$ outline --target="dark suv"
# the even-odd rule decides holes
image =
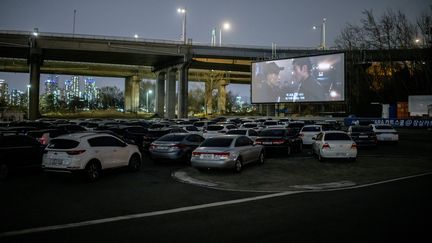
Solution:
[[[298,133],[295,129],[279,128],[268,128],[261,131],[255,141],[256,144],[259,144],[264,146],[267,152],[273,149],[277,151],[285,150],[287,155],[290,155],[293,151],[297,151],[301,152],[303,148],[302,147],[302,141]]]
[[[35,138],[25,135],[12,135],[8,136],[0,136],[0,180],[4,180],[9,176],[10,172],[13,172],[25,168],[33,167],[34,168],[40,168],[44,149],[44,146],[39,143]]]

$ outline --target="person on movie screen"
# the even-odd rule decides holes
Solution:
[[[264,102],[281,102],[282,100],[281,98],[285,96],[282,89],[282,83],[280,79],[280,71],[284,69],[284,67],[280,67],[274,62],[268,62],[266,63],[262,63],[259,68],[260,68],[260,72],[258,75],[261,81],[260,81],[255,93],[259,100]]]
[[[317,80],[313,76],[311,72],[312,70],[312,65],[309,58],[298,58],[292,60],[293,70],[293,81],[295,84],[295,88],[289,92],[285,92],[287,93],[286,99],[293,102],[322,101],[326,100],[325,90]]]

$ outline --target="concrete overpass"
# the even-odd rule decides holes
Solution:
[[[69,34],[49,33],[40,33],[36,36],[32,32],[24,31],[0,31],[0,71],[17,72],[29,72],[31,88],[30,93],[30,119],[36,119],[39,115],[38,110],[40,73],[70,74],[94,76],[124,77],[126,81],[125,86],[125,106],[126,110],[136,111],[139,103],[139,81],[143,78],[156,78],[156,113],[167,118],[174,118],[176,103],[178,108],[177,113],[178,117],[187,117],[187,95],[189,78],[204,70],[229,71],[230,75],[226,77],[225,83],[250,83],[250,68],[253,61],[272,59],[272,49],[265,47],[239,46],[213,46],[191,43],[185,44],[181,41],[157,40]],[[296,49],[282,48],[277,50],[277,58],[290,58],[300,56],[313,55],[336,52],[311,49]],[[349,52],[347,56],[347,62],[365,62],[373,60],[379,60],[383,58],[382,52],[365,51]],[[406,61],[407,55],[416,58],[430,54],[430,49],[427,53],[421,50],[410,50],[408,54],[400,51],[389,52],[390,58],[401,54]],[[175,100],[176,82],[177,78],[179,82],[179,92],[177,101]]]

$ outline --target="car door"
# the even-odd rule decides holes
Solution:
[[[323,133],[319,133],[316,137],[312,145],[314,153],[318,155],[319,153],[319,151],[323,144]]]
[[[243,160],[243,163],[246,164],[251,162],[254,161],[258,155],[254,155],[256,154],[256,149],[253,145],[253,141],[245,136],[241,136],[236,139],[235,146],[236,149],[240,154]]]
[[[121,149],[121,141],[111,136],[101,136],[92,138],[87,141],[93,149],[96,155],[101,161],[103,168],[110,168],[120,166],[121,162],[121,158],[125,156],[124,154],[124,150]]]

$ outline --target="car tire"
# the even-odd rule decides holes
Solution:
[[[259,156],[259,160],[258,161],[260,165],[264,164],[265,162],[265,155],[263,151],[262,151]]]
[[[133,154],[130,159],[128,165],[129,170],[133,172],[139,171],[141,168],[141,159],[139,155],[135,154]]]
[[[98,180],[101,174],[101,168],[99,163],[95,161],[90,161],[86,166],[84,172],[85,170],[85,175],[86,179],[90,182],[93,182]]]
[[[9,168],[7,164],[3,163],[1,164],[0,165],[0,180],[6,180],[9,174]]]
[[[288,145],[287,150],[287,155],[290,156],[292,152],[291,145]]]
[[[235,162],[234,167],[234,171],[235,173],[239,173],[241,172],[243,168],[243,164],[241,160],[239,159],[238,158]]]

